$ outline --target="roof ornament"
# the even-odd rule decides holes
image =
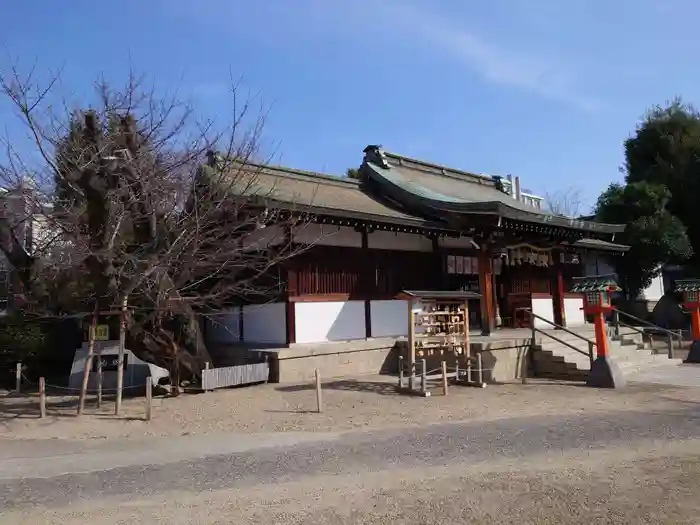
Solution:
[[[505,188],[503,181],[502,182],[503,177],[498,175],[495,175],[490,178],[494,181],[494,182],[496,189],[508,195],[510,195],[510,190]]]
[[[214,168],[219,164],[220,160],[220,156],[216,150],[210,149],[206,152],[207,161],[206,164],[212,168]]]
[[[368,145],[363,151],[365,154],[365,162],[370,162],[375,164],[385,169],[390,169],[391,167],[384,153],[381,148],[381,145]]]

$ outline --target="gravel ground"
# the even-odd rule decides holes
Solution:
[[[238,523],[315,524],[356,523],[598,524],[696,524],[700,503],[695,492],[700,484],[700,419],[696,404],[672,411],[623,412],[591,415],[518,418],[347,433],[336,440],[255,450],[158,465],[129,467],[44,478],[0,481],[0,524],[14,525],[59,523],[66,525],[93,523],[197,525]]]
[[[113,401],[106,399],[101,410],[94,409],[94,399],[89,399],[85,415],[75,418],[75,398],[50,396],[48,402],[48,418],[38,419],[38,400],[36,396],[0,398],[0,448],[3,440],[117,438],[132,438],[230,432],[249,433],[291,431],[333,432],[358,428],[408,426],[452,421],[487,420],[534,415],[580,414],[603,411],[633,411],[641,408],[662,410],[675,408],[700,399],[700,388],[673,388],[660,385],[636,385],[623,390],[603,390],[586,388],[579,384],[544,381],[534,381],[527,385],[516,384],[492,385],[485,389],[453,387],[445,398],[438,389],[431,398],[409,397],[395,393],[393,378],[372,377],[363,379],[325,382],[323,391],[324,413],[316,413],[315,393],[311,385],[287,386],[269,384],[173,398],[155,398],[152,422],[144,422],[145,406],[143,398],[125,400],[123,413],[118,418],[113,415]]]

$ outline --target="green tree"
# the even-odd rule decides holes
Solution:
[[[359,179],[360,177],[359,173],[359,169],[355,168],[348,168],[345,174],[347,178],[354,179]]]
[[[613,184],[599,197],[596,207],[596,219],[601,222],[623,224],[627,225],[625,230],[616,240],[631,247],[625,255],[614,258],[613,263],[624,290],[633,297],[650,284],[653,277],[658,274],[659,265],[668,262],[682,262],[690,257],[693,252],[683,222],[667,209],[672,195],[665,186],[643,182],[633,182],[625,185]]]
[[[643,182],[665,186],[668,190],[667,210],[685,225],[690,242],[694,249],[694,258],[690,261],[696,270],[700,270],[700,213],[698,213],[697,198],[700,193],[700,114],[695,108],[677,99],[666,105],[654,107],[650,110],[637,128],[633,136],[626,140],[624,145],[626,180],[627,184]]]

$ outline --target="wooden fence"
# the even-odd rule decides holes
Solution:
[[[234,386],[255,383],[268,382],[270,367],[268,362],[263,362],[257,363],[210,369],[206,369],[202,371],[202,389],[205,391]]]

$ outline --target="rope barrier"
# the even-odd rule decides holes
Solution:
[[[75,392],[76,394],[80,394],[81,390],[80,388],[75,388],[67,387],[45,383],[45,388],[50,388],[61,391],[70,392]],[[127,391],[127,390],[144,388],[148,385],[148,381],[142,384],[127,386],[122,388],[122,391]],[[102,390],[102,394],[109,393],[117,393],[119,389],[115,388],[105,389],[104,387]],[[25,382],[30,385],[38,386],[38,383],[29,380],[23,373],[22,376]],[[97,394],[99,389],[87,389],[85,393],[92,394]]]

